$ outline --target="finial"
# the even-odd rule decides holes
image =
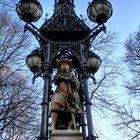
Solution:
[[[60,4],[70,4],[74,5],[74,0],[55,0],[55,5]]]

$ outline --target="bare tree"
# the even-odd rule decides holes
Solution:
[[[23,140],[30,135],[30,138],[35,139],[37,130],[38,132],[38,125],[39,123],[38,114],[40,114],[37,99],[38,101],[39,92],[37,88],[37,86],[31,86],[30,84],[28,75],[26,75],[26,72],[24,67],[25,63],[25,54],[26,54],[29,46],[31,46],[30,34],[28,33],[24,33],[21,29],[23,28],[21,24],[16,20],[11,18],[8,13],[4,12],[6,11],[1,11],[0,14],[0,139],[12,140],[16,140],[18,139]]]
[[[132,73],[133,76],[131,82],[128,82],[128,84],[127,88],[129,89],[129,93],[134,95],[138,95],[139,97],[140,89],[140,28],[139,31],[135,33],[132,35],[130,35],[129,39],[126,41],[125,46],[125,47],[127,51],[125,60],[127,63],[131,73]]]
[[[128,102],[127,102],[120,108],[118,108],[117,113],[118,121],[116,125],[119,129],[120,130],[122,130],[126,136],[128,136],[130,140],[139,140],[140,138],[140,105],[139,101],[140,97],[139,92],[140,94],[140,27],[139,30],[136,32],[130,35],[125,44],[126,52],[125,57],[125,61],[130,71],[131,75],[129,79],[126,84],[127,91],[129,96],[127,98]]]
[[[98,71],[96,75],[96,72],[95,75],[96,80],[95,83],[91,80],[92,78],[92,76],[89,83],[90,85],[91,99],[93,102],[94,103],[93,106],[101,109],[106,108],[111,109],[111,103],[113,106],[113,101],[115,106],[115,103],[116,105],[113,95],[113,93],[110,93],[110,89],[114,86],[116,85],[116,78],[122,74],[121,71],[122,70],[121,63],[120,59],[114,56],[114,50],[115,52],[117,42],[115,33],[108,32],[108,33],[104,35],[102,34],[93,42],[91,50],[95,52],[95,53],[99,55],[102,61],[101,66]]]
[[[36,95],[37,91],[37,89],[30,87],[27,85],[27,81],[20,75],[18,75],[16,74],[18,73],[14,74],[8,80],[12,83],[17,83],[15,84],[9,84],[0,88],[2,89],[1,93],[2,93],[0,108],[1,106],[0,113],[0,130],[1,138],[4,139],[12,140],[16,140],[16,138],[20,138],[20,140],[23,135],[30,133],[38,127],[38,124],[36,124],[38,121],[38,115],[36,109],[37,111],[38,107],[36,104],[36,99],[38,96]],[[8,83],[7,80],[6,83]]]
[[[140,138],[140,125],[139,110],[140,112],[139,108],[139,104],[137,107],[134,103],[133,101],[131,104],[130,100],[128,103],[127,101],[127,105],[122,106],[116,111],[118,119],[117,120],[115,125],[118,129],[119,131],[123,132],[124,135],[130,140],[139,140]]]
[[[115,53],[115,52],[118,42],[116,39],[117,34],[110,32],[105,33],[107,34],[101,34],[93,41],[91,49],[93,51],[98,55],[99,55],[102,61],[101,65],[97,73],[95,73],[95,83],[94,81],[94,77],[90,77],[89,82],[89,88],[92,106],[93,122],[99,124],[96,126],[94,126],[94,128],[97,134],[96,134],[101,140],[105,137],[107,137],[107,136],[101,129],[101,128],[103,125],[100,127],[101,124],[97,121],[100,120],[105,120],[108,118],[115,117],[113,116],[119,106],[119,103],[117,99],[117,94],[113,92],[115,91],[111,89],[116,88],[117,88],[117,81],[118,77],[122,77],[122,72],[123,74],[122,67],[122,62],[120,57],[119,59]],[[113,124],[112,120],[110,118],[110,122],[107,124]]]

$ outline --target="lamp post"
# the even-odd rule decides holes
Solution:
[[[40,4],[37,0],[20,0],[16,8],[17,13],[21,20],[26,21],[25,29],[30,31],[37,39],[40,45],[39,49],[33,50],[31,54],[28,55],[26,59],[26,63],[28,67],[34,74],[33,82],[38,76],[43,76],[44,82],[44,88],[42,102],[42,109],[41,126],[39,140],[45,140],[49,139],[48,136],[48,124],[49,126],[48,118],[49,102],[50,102],[49,98],[51,93],[51,76],[53,71],[56,67],[56,64],[59,59],[64,58],[71,59],[73,63],[73,67],[77,73],[79,79],[81,83],[81,90],[80,90],[83,95],[81,101],[82,99],[82,107],[83,111],[81,128],[82,126],[82,132],[84,136],[84,140],[95,140],[96,136],[94,135],[93,128],[91,106],[92,104],[90,100],[90,96],[88,88],[88,81],[90,74],[94,75],[97,71],[101,63],[101,60],[99,56],[90,50],[91,46],[91,40],[95,39],[97,35],[101,32],[106,30],[104,23],[111,17],[112,13],[112,7],[108,0],[94,0],[88,5],[87,12],[89,19],[98,24],[91,30],[76,14],[74,9],[75,5],[74,4],[74,0],[55,0],[54,8],[54,12],[51,18],[46,20],[39,29],[32,24],[32,22],[36,22],[41,17],[42,13],[42,8]]]

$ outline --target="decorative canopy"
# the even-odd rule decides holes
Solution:
[[[56,0],[55,2],[55,6],[54,13],[50,19],[46,20],[44,24],[42,25],[40,29],[42,34],[51,40],[55,42],[78,42],[78,41],[83,39],[83,38],[87,37],[90,32],[90,30],[88,26],[84,23],[84,21],[79,18],[76,14],[74,10],[74,7],[73,0]]]

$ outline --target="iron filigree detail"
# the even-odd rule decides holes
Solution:
[[[88,26],[76,15],[74,10],[71,6],[67,4],[63,4],[60,9],[58,7],[57,10],[49,20],[45,21],[45,22],[40,29],[43,34],[51,40],[55,42],[55,41],[62,42],[67,42],[67,41],[71,42],[75,41],[76,42],[83,39],[85,37],[90,33],[90,30]]]

